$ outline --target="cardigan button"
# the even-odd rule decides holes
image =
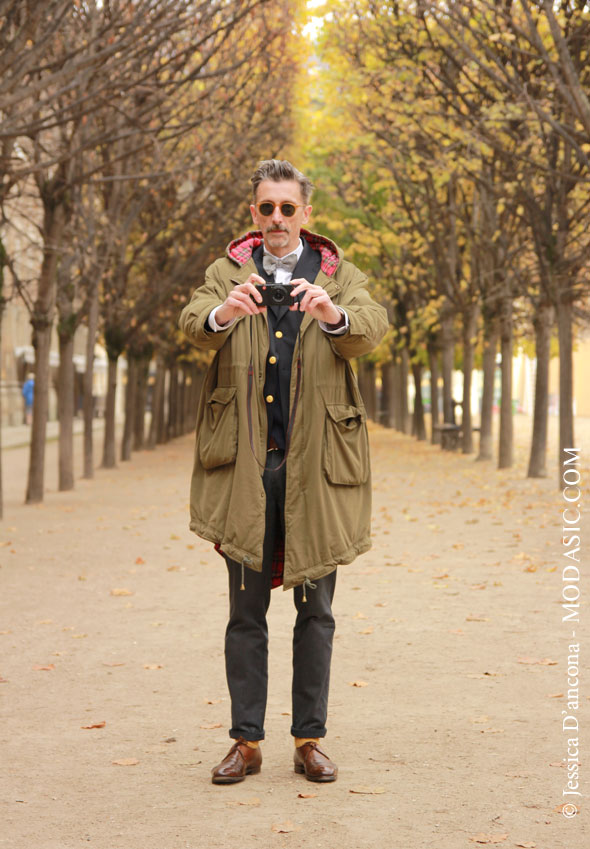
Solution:
[[[277,361],[277,357],[273,355],[269,357],[269,363],[271,364],[275,364]]]
[[[275,334],[276,338],[281,339],[283,336],[283,332],[279,330],[278,332],[277,330]]]
[[[267,395],[265,400],[269,403],[271,403],[275,400],[274,399],[273,395],[269,395],[271,394]]]

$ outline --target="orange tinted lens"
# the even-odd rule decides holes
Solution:
[[[266,217],[272,214],[275,208],[275,204],[271,202],[263,202],[258,205],[258,210],[260,214]]]
[[[295,214],[296,208],[294,204],[287,202],[281,204],[281,213],[286,217],[291,217]]]

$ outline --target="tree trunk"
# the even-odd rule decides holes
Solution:
[[[50,380],[50,350],[52,325],[48,318],[39,315],[31,319],[34,323],[35,351],[35,383],[34,390],[28,479],[25,504],[39,503],[43,500],[44,488],[44,474],[46,431],[48,411]]]
[[[394,366],[392,361],[381,364],[381,383],[382,387],[381,400],[381,424],[389,429],[393,426],[394,398],[393,376]]]
[[[442,366],[443,388],[443,423],[455,423],[455,418],[452,379],[454,364],[454,344],[453,321],[453,315],[449,313],[443,317],[441,324],[442,326]]]
[[[152,397],[152,412],[147,445],[148,449],[154,449],[158,441],[158,436],[162,434],[164,415],[165,377],[166,371],[165,366],[160,357],[156,357],[156,372],[153,392]]]
[[[125,413],[124,428],[121,447],[121,461],[129,461],[131,458],[132,445],[134,428],[134,419],[136,407],[135,401],[137,390],[138,359],[128,353],[127,362],[127,378],[125,396]]]
[[[424,413],[424,408],[421,389],[423,368],[422,364],[418,362],[413,362],[411,366],[414,380],[415,389],[415,393],[413,413],[413,421],[412,428],[417,440],[422,441],[426,439],[426,431]]]
[[[505,295],[503,300],[500,332],[501,352],[501,394],[500,417],[499,452],[498,469],[512,467],[513,459],[513,427],[512,404],[512,372],[513,336],[512,300],[510,296]]]
[[[74,394],[74,369],[73,356],[74,346],[73,323],[65,320],[59,327],[59,353],[60,357],[58,379],[58,410],[59,432],[58,457],[58,491],[66,491],[74,489],[73,446]]]
[[[50,381],[50,367],[49,360],[55,304],[56,272],[62,238],[67,219],[65,207],[52,193],[51,186],[46,186],[46,193],[42,193],[44,208],[43,235],[43,257],[39,278],[36,301],[31,319],[33,330],[35,353],[35,389],[34,393],[28,477],[25,504],[39,503],[43,500],[46,435]],[[58,173],[52,186],[57,185]]]
[[[3,292],[3,275],[4,263],[3,246],[0,239],[0,353],[2,350],[2,329],[4,312],[6,303]],[[3,520],[3,487],[2,464],[2,393],[1,389],[2,379],[2,371],[0,367],[0,520]]]
[[[88,323],[86,345],[86,367],[83,382],[83,415],[84,419],[83,470],[83,477],[88,480],[94,477],[94,462],[93,435],[94,413],[93,379],[94,363],[94,351],[98,326],[99,308],[99,299],[98,286],[94,285],[89,306]]]
[[[144,356],[137,360],[137,379],[135,399],[134,427],[133,450],[143,450],[145,442],[145,416],[150,359]]]
[[[473,303],[466,308],[463,314],[463,384],[462,407],[462,454],[468,454],[473,452],[472,416],[471,411],[471,393],[474,357],[474,341],[477,330],[478,308],[477,303]]]
[[[548,415],[549,368],[550,358],[550,344],[554,313],[553,307],[549,304],[541,304],[537,310],[533,322],[535,331],[536,347],[536,362],[535,391],[532,438],[527,476],[535,478],[547,476],[546,463]]]
[[[116,389],[117,387],[117,372],[118,354],[113,357],[108,355],[108,364],[107,391],[105,407],[105,420],[102,468],[116,468],[115,420]]]
[[[166,436],[167,440],[175,438],[177,434],[177,418],[178,384],[178,367],[176,363],[173,363],[169,370],[168,401],[168,416],[166,432]]]
[[[429,364],[430,376],[431,414],[431,444],[440,444],[441,440],[441,436],[440,431],[436,430],[436,425],[440,424],[439,405],[439,378],[440,374],[439,369],[438,355],[439,351],[437,343],[433,339],[429,339],[427,346]]]
[[[496,356],[498,344],[497,318],[484,311],[483,326],[483,390],[481,404],[479,452],[477,457],[477,461],[493,459],[493,436],[492,432],[493,420],[493,406],[496,366]]]
[[[562,465],[565,448],[574,448],[573,385],[573,341],[572,324],[573,308],[571,302],[559,297],[557,303],[557,320],[559,343],[559,447],[558,470],[558,487],[563,488],[562,472],[563,473]]]
[[[399,401],[401,425],[401,431],[407,434],[410,429],[410,420],[408,394],[409,370],[410,372],[408,351],[404,348],[401,352],[400,377],[399,390]]]

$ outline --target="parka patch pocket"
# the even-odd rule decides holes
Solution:
[[[238,428],[236,398],[236,387],[217,387],[210,395],[207,400],[199,437],[199,456],[204,469],[212,469],[235,461],[237,449]]]
[[[326,404],[327,412],[325,426],[323,467],[327,478],[332,484],[347,485],[359,485],[367,481],[369,472],[369,454],[368,437],[365,424],[366,414],[362,408],[344,404]]]

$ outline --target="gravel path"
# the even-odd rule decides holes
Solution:
[[[5,451],[6,519],[0,526],[0,752],[0,846],[9,849],[207,849],[287,847],[453,849],[490,843],[546,849],[580,849],[588,844],[586,799],[564,795],[568,734],[562,731],[562,712],[567,706],[567,657],[573,624],[562,623],[561,497],[553,480],[525,480],[522,451],[514,470],[503,471],[375,426],[371,428],[374,493],[374,548],[354,563],[339,569],[334,606],[336,622],[328,735],[324,747],[340,767],[337,783],[316,785],[293,773],[290,728],[291,629],[295,617],[291,593],[273,590],[270,613],[270,682],[262,772],[236,785],[212,786],[209,771],[229,749],[229,704],[222,660],[227,596],[225,565],[209,544],[189,533],[187,497],[194,439],[188,436],[111,471],[99,470],[94,481],[78,481],[75,493],[49,493],[43,506],[21,506],[27,451]],[[585,746],[590,746],[587,604],[582,604],[577,639],[581,644],[579,728],[581,792],[590,792]],[[578,803],[582,812],[569,821],[558,808],[565,800]],[[582,472],[587,494],[590,448],[585,427]],[[590,530],[586,514],[583,537],[587,553]]]

